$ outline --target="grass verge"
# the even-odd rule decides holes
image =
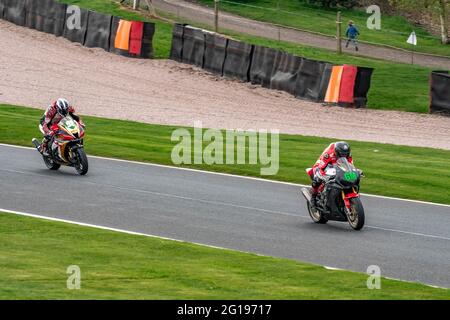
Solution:
[[[362,181],[362,192],[390,196],[450,204],[450,162],[450,151],[435,149],[400,146],[385,144],[351,141],[355,162],[359,168],[363,169],[368,177]],[[146,124],[128,121],[106,119],[87,116],[83,118],[87,125],[86,150],[88,154],[169,165],[173,165],[171,158],[172,149],[178,142],[171,142],[171,133],[178,127]],[[307,184],[311,182],[303,170],[314,163],[323,150],[333,139],[295,135],[280,135],[280,167],[277,175],[265,177],[270,179]],[[37,126],[42,110],[0,104],[0,142],[26,146],[31,146],[31,138],[41,136]],[[260,165],[230,165],[222,164],[204,165],[184,165],[188,167],[248,176],[260,176]]]
[[[295,44],[246,35],[222,29],[221,32],[236,39],[250,43],[284,50],[290,53],[313,59],[326,61],[337,64],[353,64],[375,68],[372,84],[369,94],[368,107],[376,109],[397,110],[413,112],[427,113],[429,104],[429,76],[432,69],[424,67],[397,63],[392,63],[387,61],[360,57],[349,54],[338,55],[332,51]],[[129,19],[141,19],[156,22],[156,31],[154,39],[155,57],[164,59],[169,57],[172,35],[172,24],[158,20],[152,20],[136,12],[129,11],[119,6],[116,1],[108,0],[59,0],[63,2],[79,5],[79,6]],[[161,12],[160,14],[176,21],[178,17]],[[207,28],[209,27],[190,21],[182,20],[196,26]]]
[[[233,0],[229,1],[221,1],[220,6],[221,10],[227,11],[250,19],[277,24],[309,31],[316,32],[331,36],[336,36],[336,14],[339,9],[329,9],[318,6],[308,5],[305,1],[279,0]],[[363,9],[350,9],[340,8],[342,15],[343,27],[343,35],[345,33],[348,20],[353,20],[358,27],[361,33],[361,40],[411,50],[411,46],[405,42],[412,30],[415,30],[418,38],[418,44],[414,49],[415,51],[446,56],[450,56],[450,46],[442,44],[439,37],[430,35],[425,29],[413,25],[403,17],[399,16],[389,15],[382,12],[381,20],[382,26],[381,30],[371,30],[366,27],[369,15]],[[201,0],[197,1],[213,8],[214,4],[214,0]],[[279,10],[276,8],[279,4]]]
[[[367,275],[353,272],[328,270],[322,267],[279,258],[268,257],[228,250],[221,250],[188,243],[127,234],[4,213],[0,213],[0,287],[0,299],[450,299],[450,290],[434,288],[419,284],[382,279],[382,290],[370,290],[366,288]],[[66,269],[73,264],[79,266],[81,271],[81,290],[67,290],[66,283],[68,276]]]

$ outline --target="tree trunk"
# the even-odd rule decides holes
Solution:
[[[444,44],[448,44],[450,43],[448,33],[448,15],[447,0],[440,0],[439,3],[441,8],[440,13],[441,33],[442,43]]]

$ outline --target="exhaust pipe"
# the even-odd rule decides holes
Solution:
[[[311,202],[311,193],[309,189],[304,187],[301,190],[301,192],[305,199],[309,202]]]
[[[34,139],[33,137],[32,142],[35,147],[35,148],[39,150],[41,145],[37,139],[35,137]]]

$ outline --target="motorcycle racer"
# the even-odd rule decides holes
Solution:
[[[311,189],[312,206],[316,207],[317,201],[317,196],[323,186],[326,179],[325,169],[330,165],[334,165],[339,158],[344,157],[353,165],[353,158],[352,158],[350,145],[344,141],[338,141],[330,144],[323,152],[320,157],[316,162],[313,167],[308,173],[312,180],[312,191]]]
[[[85,126],[80,117],[75,114],[75,110],[73,106],[71,106],[67,100],[63,98],[60,98],[50,105],[49,105],[40,121],[39,129],[44,136],[44,140],[42,144],[38,150],[44,155],[48,155],[48,143],[53,137],[54,133],[51,129],[52,125],[59,122],[62,119],[68,115],[69,115],[82,126],[85,127]]]

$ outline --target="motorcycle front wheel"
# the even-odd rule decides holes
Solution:
[[[75,166],[75,168],[78,174],[81,175],[85,175],[88,171],[88,160],[83,148],[80,148],[75,151],[77,159],[77,163]]]
[[[363,206],[361,201],[360,198],[352,198],[354,199],[350,199],[350,210],[346,209],[347,213],[347,218],[350,225],[354,230],[360,230],[363,228],[365,221],[365,215]]]

